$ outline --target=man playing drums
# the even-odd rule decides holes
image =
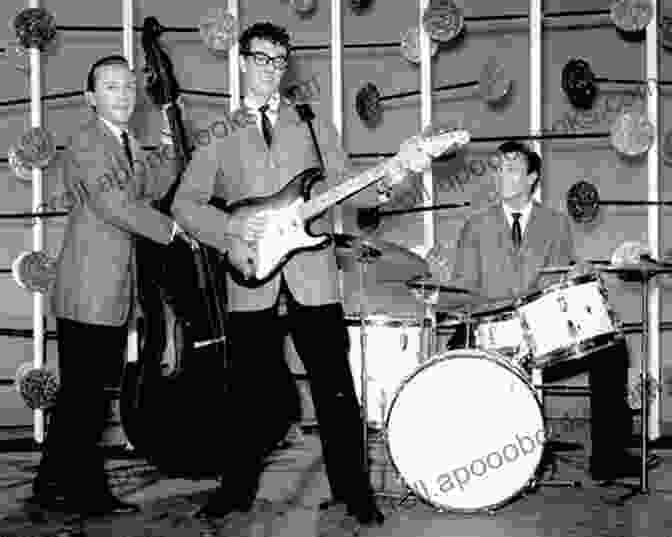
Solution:
[[[498,148],[499,165],[494,175],[499,201],[470,217],[463,226],[458,241],[451,283],[473,290],[494,301],[504,299],[511,301],[537,292],[542,294],[562,277],[541,274],[544,267],[570,265],[576,262],[570,223],[566,216],[532,199],[541,177],[541,157],[523,144],[509,140]],[[626,452],[627,443],[632,435],[631,411],[627,403],[628,352],[624,339],[619,337],[611,344],[589,353],[587,358],[544,362],[544,380],[551,380],[571,376],[587,370],[591,392],[591,443],[590,472],[594,480],[606,480],[639,475],[640,459]],[[461,325],[449,345],[454,348],[466,345],[467,325]],[[569,276],[573,278],[586,273],[584,264],[578,264]]]

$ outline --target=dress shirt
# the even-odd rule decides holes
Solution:
[[[261,123],[261,114],[259,109],[263,104],[268,104],[268,110],[265,112],[274,127],[278,117],[278,110],[280,102],[280,97],[279,93],[274,93],[266,103],[263,102],[249,95],[244,98],[244,104],[255,117],[259,132],[262,132]]]
[[[99,116],[102,122],[107,126],[117,139],[123,148],[122,133],[124,130],[120,126],[116,125],[108,120]],[[171,235],[171,240],[173,240],[178,233],[183,231],[174,219],[173,223]],[[126,129],[125,131],[127,132],[129,137],[129,141],[134,139],[133,135]],[[162,143],[166,143],[164,141],[165,136],[162,136]],[[172,138],[170,138],[170,143],[172,143]]]
[[[505,203],[502,204],[509,226],[512,230],[513,224],[513,212],[518,212],[522,214],[519,220],[521,228],[521,237],[524,237],[526,227],[530,217],[533,204],[531,200],[523,207],[514,209],[510,207]]]

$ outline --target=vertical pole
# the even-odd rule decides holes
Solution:
[[[41,100],[42,88],[41,54],[38,48],[29,49],[30,61],[31,127],[40,127],[42,123],[42,104]],[[44,330],[45,326],[44,319],[44,295],[36,292],[33,296],[33,346],[34,368],[41,368],[44,364]],[[40,211],[43,201],[43,178],[42,169],[35,167],[32,171],[32,207],[34,212]],[[44,249],[45,236],[44,219],[34,217],[32,226],[33,250],[40,251]],[[34,437],[36,442],[41,443],[44,439],[44,412],[37,408],[34,412]],[[40,8],[39,0],[29,0],[29,8]]]
[[[122,38],[123,54],[127,61],[131,70],[135,69],[134,29],[134,7],[133,0],[122,0]],[[139,358],[139,340],[137,320],[131,319],[128,325],[126,353],[126,361],[129,363],[137,362]],[[126,448],[130,450],[133,448],[128,439],[126,437]]]
[[[541,134],[543,122],[542,111],[542,79],[543,75],[542,68],[542,0],[530,0],[529,13],[530,26],[529,31],[530,55],[530,134],[535,135]],[[535,140],[531,145],[533,150],[542,155],[541,141]],[[541,201],[541,197],[542,185],[539,186],[535,194],[536,201]]]
[[[649,318],[648,365],[647,371],[641,371],[641,380],[646,381],[649,375],[656,381],[656,385],[660,385],[661,378],[660,319],[660,290],[656,278],[650,288],[648,300],[648,314]],[[649,121],[656,126],[657,134],[647,155],[648,163],[648,201],[659,201],[660,157],[660,134],[659,99],[658,84],[648,84],[647,99],[647,113]],[[660,3],[656,0],[652,0],[653,18],[646,30],[646,78],[650,81],[658,81],[659,75],[659,42],[658,29],[659,7]],[[654,258],[658,258],[660,247],[660,207],[651,205],[648,208],[648,245]],[[660,392],[650,393],[652,403],[650,409],[648,426],[650,439],[657,439],[661,433],[661,407]],[[649,403],[643,399],[642,405]]]
[[[228,54],[229,80],[230,108],[230,112],[237,110],[240,106],[241,93],[239,60],[240,54],[238,41],[235,41],[229,50]],[[228,13],[234,17],[239,23],[239,9],[238,0],[228,0]]]
[[[343,129],[343,34],[342,30],[343,22],[343,11],[342,0],[332,0],[331,11],[331,79],[332,119],[338,133],[344,142]],[[341,234],[344,232],[342,207],[339,205],[334,208],[334,233]],[[340,296],[344,298],[344,279],[343,272],[339,270],[339,288]]]
[[[133,0],[122,0],[122,32],[123,54],[129,63],[129,66],[133,71],[135,62],[134,40],[133,17]]]
[[[420,66],[421,116],[421,131],[432,125],[432,79],[431,56],[431,43],[429,35],[426,31],[422,22],[424,12],[429,6],[429,0],[419,0],[418,22],[420,53]],[[428,359],[434,341],[433,334],[436,327],[436,317],[432,308],[425,308],[423,315],[421,329],[421,348],[423,352],[423,359]],[[423,211],[423,249],[426,253],[436,244],[436,231],[437,215],[435,211]],[[432,167],[423,172],[423,187],[426,195],[425,204],[434,206],[436,197]]]
[[[432,122],[432,79],[430,38],[422,23],[423,12],[429,7],[429,0],[419,0],[419,21],[420,65],[421,115],[421,130],[431,126]],[[433,247],[435,242],[435,233],[436,215],[435,211],[424,211],[423,215],[424,247],[426,251]],[[433,174],[431,168],[423,172],[423,185],[428,197],[424,202],[428,205],[435,205],[435,196]]]

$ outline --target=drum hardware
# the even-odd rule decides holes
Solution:
[[[368,404],[367,337],[367,316],[365,296],[367,269],[370,264],[385,262],[398,268],[407,274],[427,273],[427,264],[421,257],[398,245],[377,239],[360,237],[344,234],[335,234],[334,238],[336,259],[339,266],[345,269],[349,268],[348,261],[354,260],[358,266],[359,284],[359,305],[361,361],[360,365],[361,407],[363,442],[363,465],[365,472],[369,473],[368,448]]]
[[[345,272],[354,272],[355,268],[351,261],[363,260],[370,264],[375,262],[378,267],[384,265],[386,274],[390,280],[397,280],[404,281],[418,274],[425,274],[429,271],[427,262],[420,256],[407,249],[394,243],[370,237],[362,237],[346,234],[334,234],[336,260],[339,268]]]
[[[599,207],[603,205],[626,206],[672,206],[672,201],[627,200],[601,200],[599,194],[597,187],[588,181],[578,181],[568,191],[566,199],[567,212],[576,223],[591,223],[595,221],[599,213]]]
[[[649,332],[650,328],[648,306],[650,287],[650,279],[659,274],[672,274],[672,264],[662,262],[646,257],[636,264],[621,266],[613,266],[608,261],[598,260],[591,260],[598,272],[622,276],[627,275],[631,280],[634,275],[642,285],[641,313],[642,317],[641,328],[640,379],[642,392],[641,399],[643,403],[649,400],[648,390],[649,386],[645,379],[648,374],[648,352]],[[648,450],[648,404],[642,404],[640,408],[641,434],[641,471],[639,488],[634,490],[621,500],[640,494],[649,494],[647,461],[649,457]],[[540,272],[549,274],[556,273],[569,272],[572,267],[548,267]]]
[[[659,262],[655,260],[643,260],[640,264],[620,267],[608,266],[598,268],[601,272],[619,274],[628,274],[638,276],[642,286],[641,304],[642,326],[640,361],[641,405],[640,409],[641,431],[641,470],[639,487],[621,499],[622,501],[640,494],[649,494],[648,475],[648,462],[649,458],[648,449],[649,418],[648,369],[648,349],[650,329],[648,305],[650,290],[650,279],[659,274],[672,274],[672,264]]]
[[[438,301],[440,288],[433,285],[423,285],[427,280],[422,276],[417,276],[406,282],[406,287],[410,290],[414,297],[424,305],[424,312],[422,324],[422,329],[421,364],[430,359],[432,355],[438,351],[437,344],[437,322],[435,309],[434,307]]]

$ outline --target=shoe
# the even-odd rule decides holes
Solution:
[[[353,505],[348,505],[347,510],[348,515],[352,516],[356,519],[358,523],[364,526],[382,525],[385,520],[383,513],[378,508],[373,498],[361,504]]]
[[[193,517],[199,519],[222,518],[233,512],[247,513],[251,510],[254,502],[254,497],[240,498],[236,498],[226,497],[225,493],[219,490],[212,494],[212,495],[206,503],[194,513]]]
[[[615,458],[604,458],[594,459],[591,456],[591,465],[590,470],[592,479],[596,481],[607,481],[622,478],[636,478],[640,476],[641,472],[641,457],[628,454],[624,454]],[[656,455],[650,454],[647,460],[647,469],[652,470],[661,464],[662,459]]]

